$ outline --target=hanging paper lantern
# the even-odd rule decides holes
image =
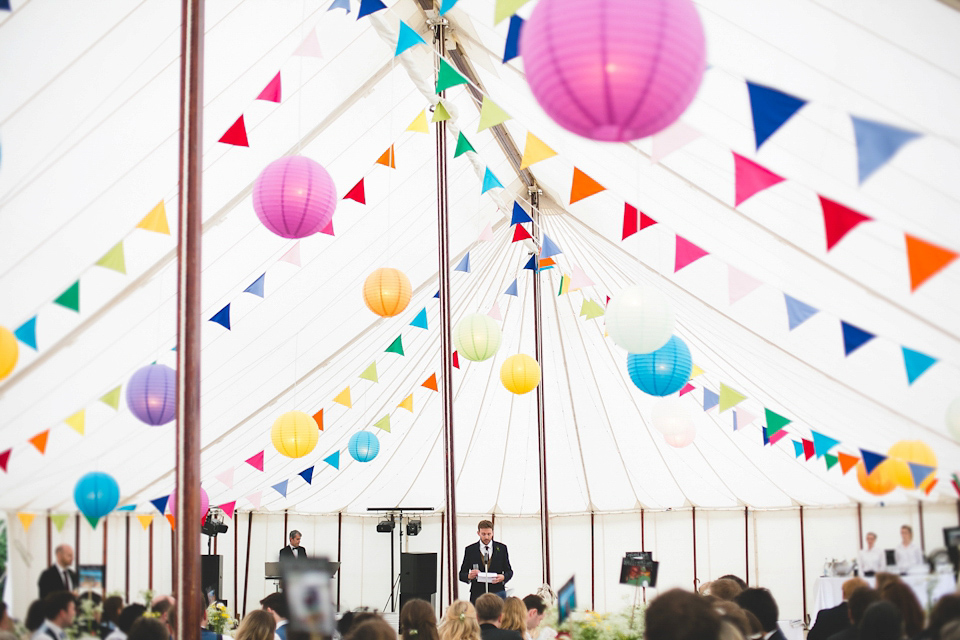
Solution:
[[[694,98],[706,67],[704,31],[694,4],[689,0],[540,0],[524,26],[520,46],[528,83],[536,99],[547,114],[561,126],[583,137],[604,141],[629,141],[649,136],[667,127],[681,115]]]
[[[893,466],[888,459],[878,464],[868,476],[866,469],[862,460],[856,464],[857,478],[861,486],[867,492],[878,496],[888,494],[896,488],[896,483],[893,472]]]
[[[301,156],[287,156],[272,162],[258,175],[253,187],[253,207],[260,221],[274,234],[287,238],[303,238],[324,229],[332,219],[337,201],[336,189],[332,179],[324,167],[311,159]]]
[[[274,423],[271,429],[271,438],[274,446],[279,453],[290,458],[300,458],[310,453],[315,447],[318,441],[319,431],[316,421],[306,413],[299,411],[290,411],[281,415]]]
[[[114,478],[104,472],[90,472],[81,477],[75,486],[74,493],[74,500],[80,512],[95,526],[97,521],[115,508],[119,501],[119,487]]]
[[[0,381],[10,374],[16,365],[18,358],[18,346],[17,341],[13,333],[4,327],[0,327]]]
[[[453,333],[453,340],[455,348],[459,354],[469,360],[477,362],[489,359],[497,352],[501,341],[501,331],[496,321],[488,315],[477,313],[472,313],[464,317],[456,326]]]
[[[365,431],[361,431],[352,435],[348,443],[348,450],[351,456],[359,462],[368,462],[374,459],[378,455],[380,446],[378,438],[373,433]]]
[[[891,474],[897,486],[907,489],[917,489],[910,469],[909,462],[935,468],[937,467],[937,458],[934,452],[928,445],[921,441],[910,441],[904,440],[896,443],[888,450],[887,454],[891,469]],[[925,490],[934,479],[932,472],[918,488]]]
[[[380,268],[371,273],[366,279],[363,290],[364,302],[369,309],[376,314],[383,317],[392,317],[404,311],[410,301],[412,292],[410,282],[404,273],[396,269],[390,268]]]
[[[209,498],[207,493],[201,486],[200,490],[201,504],[200,514],[201,523],[205,520],[209,507]],[[176,490],[169,495],[167,505],[167,510],[169,514],[174,515],[176,514],[177,497],[177,492]]]
[[[152,364],[143,367],[134,373],[127,386],[126,393],[127,404],[133,414],[141,421],[149,425],[156,426],[167,424],[175,418],[176,410],[176,375],[174,370],[166,365],[158,364]]]
[[[679,338],[673,335],[664,346],[654,352],[646,354],[627,354],[627,369],[633,383],[643,392],[656,396],[665,396],[680,390],[689,379],[692,371],[692,361],[688,346]]]
[[[652,423],[655,429],[662,433],[666,442],[673,447],[682,448],[692,443],[696,435],[696,427],[692,415],[688,410],[686,401],[678,397],[660,399],[653,407],[652,416]]]
[[[956,397],[949,405],[946,414],[946,422],[948,430],[951,435],[955,440],[960,441],[960,397]]]
[[[525,354],[515,354],[505,360],[501,368],[500,375],[502,383],[507,390],[516,394],[524,394],[536,388],[540,381],[540,367],[534,358]]]
[[[605,325],[610,336],[616,344],[630,353],[639,354],[650,353],[664,346],[670,338],[674,329],[674,316],[669,300],[659,289],[648,285],[633,285],[622,290],[610,300],[605,315]]]

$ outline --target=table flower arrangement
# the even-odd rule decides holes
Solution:
[[[207,607],[207,628],[215,633],[223,635],[236,628],[237,624],[237,620],[233,618],[229,608],[219,602],[215,602]]]

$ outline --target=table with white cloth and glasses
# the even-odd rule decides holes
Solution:
[[[916,574],[900,576],[900,579],[912,589],[921,605],[928,610],[943,595],[953,593],[956,589],[956,582],[951,572],[943,574]],[[816,615],[820,610],[835,607],[843,601],[842,592],[842,584],[853,576],[845,577],[818,577],[816,585],[816,594],[814,602],[814,610],[810,613],[812,622],[816,620]],[[869,584],[871,588],[875,588],[875,576],[862,578]]]

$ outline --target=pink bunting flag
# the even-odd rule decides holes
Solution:
[[[219,508],[223,511],[225,515],[231,519],[233,519],[236,504],[236,500],[230,502],[219,505]]]
[[[678,121],[666,129],[654,135],[652,143],[652,150],[650,158],[651,163],[658,163],[670,154],[699,138],[702,134],[692,127],[682,122]]]
[[[502,319],[498,303],[496,301],[493,306],[487,315],[497,321],[502,321]]]
[[[729,300],[731,305],[738,301],[759,287],[763,282],[737,269],[731,265],[728,265],[728,276]]]
[[[331,218],[327,225],[322,229],[321,228],[320,233],[333,236],[335,235],[334,230],[333,223],[333,219]]]
[[[691,391],[695,390],[695,386],[688,382],[679,392],[679,396],[681,397],[687,393],[691,392]]]
[[[279,258],[278,262],[285,262],[301,267],[300,244],[298,240],[284,255]]]
[[[734,412],[735,418],[735,430],[741,429],[747,426],[756,420],[756,416],[745,409],[741,407],[737,407]]]
[[[771,445],[775,444],[787,435],[786,431],[781,429],[781,430],[773,434],[769,439]]]
[[[675,266],[675,273],[709,253],[677,234],[676,239]]]
[[[572,269],[572,273],[569,286],[569,290],[573,291],[590,286],[594,286],[595,284],[586,274],[582,269],[575,265]]]
[[[235,146],[249,147],[247,135],[245,127],[243,114],[235,122],[223,135],[219,140],[219,142]]]
[[[277,103],[281,103],[281,75],[279,71],[274,77],[259,94],[256,99],[266,101]]]
[[[320,44],[316,35],[315,29],[312,29],[305,39],[301,43],[295,51],[293,55],[295,56],[321,58],[323,57],[320,47]]]
[[[263,472],[264,468],[264,451],[262,451],[247,459],[245,462],[249,464],[259,471]]]
[[[245,497],[253,505],[255,509],[259,509],[261,505],[262,491],[258,491]]]
[[[494,237],[491,224],[487,224],[486,226],[480,234],[477,241],[482,241],[486,242],[493,241]]]
[[[234,484],[234,476],[235,468],[232,467],[218,474],[214,477],[229,488],[232,488]]]
[[[739,205],[757,193],[783,181],[785,179],[758,164],[734,152],[735,170],[735,207]]]

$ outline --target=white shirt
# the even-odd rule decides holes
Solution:
[[[485,544],[480,540],[480,550],[481,556],[486,556],[489,563],[489,560],[492,556],[493,549],[493,545],[492,540],[489,544]]]
[[[118,628],[115,628],[111,633],[106,636],[105,640],[127,640],[127,634]]]
[[[57,638],[62,639],[66,638],[64,630],[50,620],[45,620],[43,623],[32,636],[32,640],[52,640],[54,636]]]
[[[915,542],[912,542],[906,546],[902,544],[895,548],[896,565],[899,571],[908,573],[917,572],[916,570],[926,564],[921,550]]]
[[[858,568],[861,574],[869,571],[878,572],[884,571],[886,566],[886,560],[884,551],[874,546],[874,549],[863,549],[859,551],[857,558]]]

